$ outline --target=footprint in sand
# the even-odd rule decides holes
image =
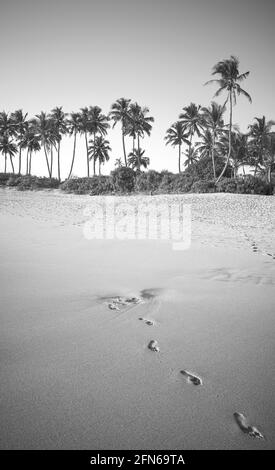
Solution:
[[[255,427],[248,424],[247,419],[242,413],[235,412],[234,415],[234,417],[238,425],[243,432],[254,438],[264,439],[264,437],[262,433]]]
[[[159,352],[160,350],[158,344],[156,340],[151,340],[148,345],[148,349],[149,349],[154,352]]]
[[[182,370],[181,373],[182,374],[186,377],[188,382],[191,383],[193,383],[195,385],[202,385],[202,379],[199,377],[193,374],[192,373],[185,370]]]
[[[141,317],[140,316],[139,320],[145,322],[145,324],[149,326],[153,326],[154,324],[155,323],[151,320]]]

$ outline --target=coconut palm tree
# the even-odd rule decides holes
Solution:
[[[12,120],[10,115],[4,111],[0,112],[0,135],[1,137],[6,136],[11,136],[11,137],[15,135],[15,124]]]
[[[80,109],[80,134],[84,134],[85,138],[86,150],[87,172],[87,177],[91,176],[90,175],[89,160],[88,140],[88,135],[90,131],[89,112],[88,106]]]
[[[52,121],[54,131],[56,135],[57,145],[57,149],[58,171],[58,178],[59,182],[61,180],[60,169],[60,146],[62,138],[62,136],[67,134],[68,130],[67,125],[68,127],[68,122],[66,118],[67,114],[63,111],[62,107],[56,107],[50,112],[50,117]]]
[[[215,102],[211,102],[211,104],[207,109],[206,107],[202,108],[203,118],[204,123],[207,128],[211,131],[212,135],[212,142],[211,155],[213,168],[213,172],[214,180],[216,180],[215,156],[216,142],[217,137],[223,132],[224,126],[223,115],[226,109],[224,105],[222,106]]]
[[[68,122],[68,130],[69,134],[74,136],[74,140],[73,151],[72,161],[68,178],[68,180],[71,176],[72,172],[75,158],[76,146],[76,141],[77,135],[81,130],[81,114],[79,113],[71,113],[70,118]]]
[[[244,134],[239,131],[231,131],[231,151],[230,162],[233,169],[235,179],[237,176],[238,169],[241,165],[243,166],[248,163],[249,159],[249,153],[250,151],[248,141],[248,135]],[[229,144],[229,131],[226,131],[221,137],[217,144],[217,148],[219,149],[221,156],[226,156]]]
[[[265,149],[263,161],[263,166],[264,166],[266,170],[266,174],[268,183],[271,183],[271,173],[275,168],[275,132],[271,132],[266,138]]]
[[[40,114],[36,115],[34,120],[30,123],[35,126],[37,134],[41,143],[41,147],[43,147],[46,160],[47,167],[50,179],[52,176],[52,158],[51,161],[51,168],[50,166],[48,156],[48,152],[52,149],[52,145],[54,145],[56,140],[56,135],[54,135],[52,121],[49,117],[45,112],[41,112]]]
[[[125,137],[127,126],[129,111],[130,111],[129,107],[131,100],[125,98],[121,98],[111,105],[111,110],[109,114],[110,120],[111,118],[114,122],[113,127],[119,122],[121,122],[122,138],[123,151],[124,155],[125,166],[127,166],[127,160],[125,144]]]
[[[93,160],[94,164],[94,166],[97,159],[99,163],[99,176],[101,173],[101,164],[103,164],[110,159],[109,153],[111,150],[108,140],[104,139],[102,135],[95,137],[95,140],[90,140],[89,152],[90,160]]]
[[[27,174],[31,175],[31,171],[32,157],[33,152],[37,152],[40,151],[41,148],[39,138],[35,133],[35,130],[31,130],[29,134],[29,136],[27,146],[29,158],[27,170]]]
[[[90,133],[93,134],[93,140],[96,147],[96,140],[97,134],[100,134],[100,136],[104,136],[107,134],[107,130],[110,126],[108,122],[109,118],[102,113],[102,109],[98,106],[90,106],[89,111],[89,124],[90,122],[89,129]],[[96,174],[96,170],[95,165],[97,160],[93,158],[93,170],[94,174]]]
[[[185,143],[190,146],[190,142],[187,138],[188,136],[186,132],[185,134],[185,130],[182,122],[178,121],[177,121],[166,131],[166,135],[164,139],[166,140],[166,145],[171,144],[173,147],[178,146],[178,164],[179,174],[181,171],[181,148],[184,143]]]
[[[201,134],[200,141],[196,142],[196,149],[200,154],[200,158],[208,157],[212,158],[214,144],[212,132],[208,129],[207,128],[203,134]]]
[[[21,109],[14,111],[11,115],[11,120],[14,125],[14,129],[19,149],[19,164],[18,173],[21,174],[21,170],[22,150],[22,143],[26,129],[27,125],[27,117],[28,113],[24,113],[22,109]]]
[[[139,173],[142,166],[146,169],[150,164],[150,160],[148,157],[144,157],[145,150],[143,150],[140,148],[138,149],[134,149],[128,156],[128,163],[131,168],[137,170]]]
[[[192,142],[193,137],[200,136],[203,129],[204,125],[203,117],[201,111],[201,106],[191,103],[190,105],[183,108],[184,112],[179,115],[179,118],[188,134],[189,144],[189,152],[191,152]]]
[[[137,150],[140,150],[140,138],[143,138],[145,135],[150,136],[152,128],[152,123],[154,122],[154,118],[152,116],[148,116],[149,108],[145,107],[141,107],[138,103],[131,103],[129,107],[128,121],[126,124],[126,133],[133,138],[133,149],[132,153],[135,154],[135,139],[137,138],[138,145]],[[142,154],[139,152],[135,155],[139,156]],[[140,170],[141,163],[140,161],[140,165],[138,169]]]
[[[184,166],[188,168],[191,165],[198,162],[199,158],[198,149],[197,150],[194,146],[192,147],[191,148],[191,152],[190,149],[189,149],[184,152],[184,154],[186,157],[185,161],[184,162]]]
[[[17,152],[17,148],[16,146],[9,135],[5,134],[0,137],[0,152],[4,155],[5,161],[5,167],[4,171],[6,174],[7,170],[7,155],[9,155],[12,168],[12,172],[14,173],[14,167],[12,158],[14,157]]]
[[[250,95],[246,91],[242,89],[239,83],[243,81],[249,75],[249,71],[241,74],[239,72],[239,60],[234,56],[229,56],[231,58],[220,61],[213,66],[212,75],[217,75],[220,77],[217,79],[212,79],[205,84],[214,83],[218,84],[218,89],[214,96],[215,97],[219,96],[223,91],[227,91],[227,96],[225,104],[229,101],[229,110],[230,114],[229,121],[229,132],[228,151],[226,161],[222,171],[218,177],[216,183],[220,180],[226,170],[231,155],[231,151],[232,115],[233,107],[233,103],[236,104],[236,95],[244,95],[251,103],[252,101]]]
[[[271,120],[267,121],[265,116],[261,117],[263,118],[255,117],[254,119],[256,122],[248,126],[249,130],[250,141],[250,145],[252,149],[253,156],[255,163],[255,176],[259,166],[263,161],[263,157],[265,152],[265,148],[267,143],[267,137],[271,134],[272,128],[275,124],[275,122]]]
[[[123,163],[121,158],[117,158],[115,161],[115,167],[119,168],[123,166]]]

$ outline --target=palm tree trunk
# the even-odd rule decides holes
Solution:
[[[44,147],[44,151],[46,159],[47,167],[49,175],[49,178],[51,178],[51,173],[49,164],[48,157],[45,144],[42,146]]]
[[[32,156],[32,151],[30,151],[29,162],[29,167],[28,170],[30,176],[31,174],[31,170]]]
[[[29,150],[27,150],[26,161],[26,175],[28,175],[29,169]]]
[[[122,137],[123,149],[124,155],[125,165],[127,168],[127,159],[126,154],[125,141],[124,128],[122,125]]]
[[[20,176],[21,172],[21,155],[22,149],[20,144],[19,149],[19,168],[18,173]]]
[[[99,175],[101,175],[101,163],[99,158]]]
[[[212,149],[212,153],[211,151],[213,169],[214,181],[216,180],[216,176],[215,159],[214,153],[215,151],[215,139],[216,141],[215,131],[213,131],[213,136]]]
[[[230,89],[229,93],[230,107],[230,111],[229,130],[229,140],[228,153],[226,161],[223,169],[216,182],[217,184],[224,174],[228,165],[229,160],[231,155],[231,141],[232,123],[232,92]]]
[[[89,179],[90,175],[89,161],[88,148],[88,142],[87,137],[87,133],[85,130],[85,136],[86,148],[87,164],[87,176]]]
[[[138,141],[138,171],[140,172],[141,163],[140,158],[140,137],[138,133],[137,137]]]
[[[179,173],[181,173],[181,144],[179,144],[179,157],[178,161]]]
[[[135,137],[133,134],[133,152],[134,154],[135,146]]]
[[[69,176],[68,174],[68,179],[70,179],[72,172],[75,158],[76,144],[76,136],[77,134],[75,130],[74,137],[74,141],[73,154],[71,166]]]
[[[4,153],[5,161],[5,166],[4,173],[8,172],[7,171],[7,157],[6,153]]]
[[[50,178],[52,177],[53,161],[53,147],[51,143],[50,153],[51,152],[50,168]]]
[[[14,175],[14,167],[11,154],[9,155],[10,157],[10,162],[12,167],[12,171]]]
[[[193,134],[193,130],[190,134],[190,137],[189,150],[188,166],[189,169],[190,163],[191,158],[190,160],[191,153],[192,143]]]
[[[58,142],[58,156],[57,154],[58,158],[58,180],[61,181],[60,170],[60,139]]]
[[[95,144],[96,138],[96,134],[94,131],[94,149],[93,164],[93,174],[96,175],[96,166],[95,151]]]
[[[271,181],[271,164],[268,168],[267,176],[267,180],[270,185]]]

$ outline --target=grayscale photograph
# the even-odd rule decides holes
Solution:
[[[191,451],[263,451],[275,449],[275,139],[274,44],[275,4],[273,0],[0,0],[0,325],[0,451],[88,451],[88,465],[107,465],[126,469],[130,464],[183,464],[193,460]]]

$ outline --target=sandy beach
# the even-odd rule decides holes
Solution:
[[[1,387],[1,416],[0,449],[272,449],[275,445],[274,399],[275,267],[275,197],[220,194],[191,194],[172,196],[133,196],[116,199],[128,204],[155,202],[183,203],[191,205],[192,229],[191,247],[186,250],[174,250],[171,240],[148,240],[88,239],[84,237],[85,208],[105,202],[103,197],[67,195],[58,191],[22,192],[11,189],[0,189],[1,324],[0,337],[1,359],[0,377]],[[242,430],[234,417],[235,412],[246,415],[249,425],[256,427],[264,438],[257,439]],[[187,371],[199,378],[201,382],[196,385],[180,371]],[[149,350],[148,343],[155,340],[160,351]],[[122,301],[133,298],[141,301],[136,303]]]

